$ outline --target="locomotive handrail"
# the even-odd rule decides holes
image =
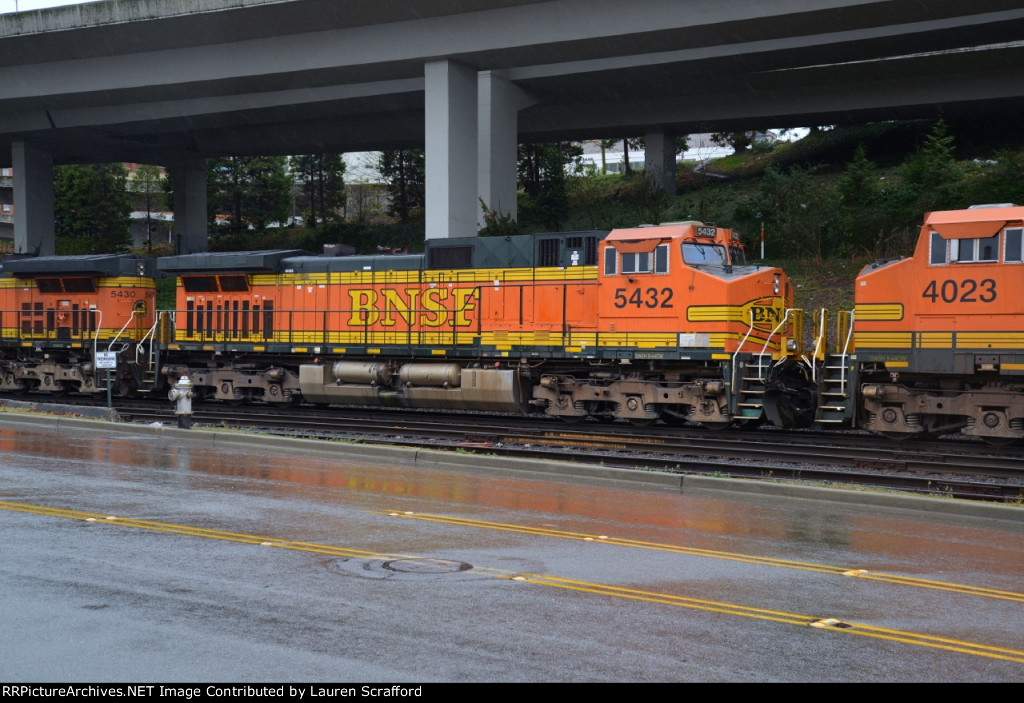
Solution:
[[[817,383],[818,368],[815,361],[819,359],[823,344],[827,344],[827,324],[828,312],[826,308],[822,307],[819,316],[819,321],[814,352],[810,364],[813,383]]]
[[[156,335],[156,331],[160,323],[162,311],[157,311],[154,325],[141,338],[136,345],[135,360],[137,364],[139,361],[140,352],[143,352],[143,347],[148,338],[152,336],[155,342]],[[155,345],[151,343],[149,351],[149,356],[152,358]]]
[[[849,353],[849,348],[853,333],[855,314],[854,310],[844,311],[849,313],[849,318],[847,336],[842,350],[841,359],[842,370],[840,388],[843,395],[846,396],[846,385],[847,357]]]
[[[742,339],[732,357],[731,362],[731,367],[730,371],[731,375],[730,380],[730,386],[735,394],[736,388],[736,380],[737,358],[744,345],[754,330],[754,310],[750,309],[750,321],[747,332]]]
[[[132,322],[136,315],[136,311],[134,308],[128,320],[114,338],[110,340],[108,344],[107,351],[110,351],[112,346],[120,337]]]
[[[752,355],[758,357],[758,381],[765,382],[764,371],[764,367],[761,363],[764,356],[771,356],[766,351],[773,337],[784,327],[795,308],[787,308],[783,317],[776,327],[769,334],[766,339],[761,351]],[[742,339],[732,357],[731,364],[731,387],[735,393],[736,385],[737,358],[747,340],[754,331],[754,312],[751,308],[750,313],[751,318],[749,327],[747,332]]]
[[[771,339],[776,333],[779,333],[782,328],[787,322],[791,314],[796,308],[787,308],[782,319],[767,337],[765,343],[760,353],[755,356],[762,357],[769,355],[766,352]],[[760,374],[758,380],[763,382],[765,379]],[[759,374],[763,371],[763,367],[759,364]]]

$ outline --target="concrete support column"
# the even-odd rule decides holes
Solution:
[[[510,215],[513,219],[517,219],[517,183],[518,111],[536,102],[524,90],[494,71],[485,71],[478,74],[478,195],[489,208],[497,213]],[[483,210],[477,203],[477,228],[483,227]]]
[[[676,195],[675,133],[653,129],[647,131],[645,135],[645,169],[667,194]]]
[[[53,175],[53,162],[51,154],[23,141],[17,141],[12,144],[13,175],[14,241],[16,253],[30,253],[42,256],[51,256],[55,254],[55,229]]]
[[[425,66],[425,119],[426,235],[427,239],[475,236],[479,204],[476,199],[477,181],[477,72],[473,69],[448,60],[428,62]]]
[[[174,222],[173,229],[176,254],[187,254],[207,251],[208,237],[207,226],[207,172],[205,159],[196,157],[172,163],[169,167],[172,174],[174,189],[173,199],[174,207]]]

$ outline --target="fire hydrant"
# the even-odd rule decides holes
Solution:
[[[175,403],[175,415],[177,416],[178,428],[187,429],[191,428],[192,420],[192,411],[193,385],[188,376],[182,376],[174,387],[168,392],[168,396],[171,401]]]

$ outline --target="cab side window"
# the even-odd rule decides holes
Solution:
[[[944,265],[948,263],[947,254],[947,242],[936,232],[932,232],[930,239],[930,258],[929,260],[931,265]]]
[[[615,275],[617,272],[617,252],[614,247],[608,246],[604,251],[604,275],[609,276]]]
[[[1024,228],[1009,228],[1005,230],[1005,242],[1004,261],[1008,263],[1020,263],[1024,262]]]

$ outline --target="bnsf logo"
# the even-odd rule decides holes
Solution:
[[[388,327],[402,323],[402,327],[413,326],[439,327],[445,325],[464,327],[473,324],[468,314],[477,308],[479,297],[479,288],[410,288],[401,289],[390,288],[372,289],[351,289],[347,291],[350,301],[348,325],[352,327],[363,327],[373,325]]]
[[[744,307],[745,319],[749,320],[754,329],[770,332],[783,321],[783,312],[781,298],[768,298],[749,302]]]

